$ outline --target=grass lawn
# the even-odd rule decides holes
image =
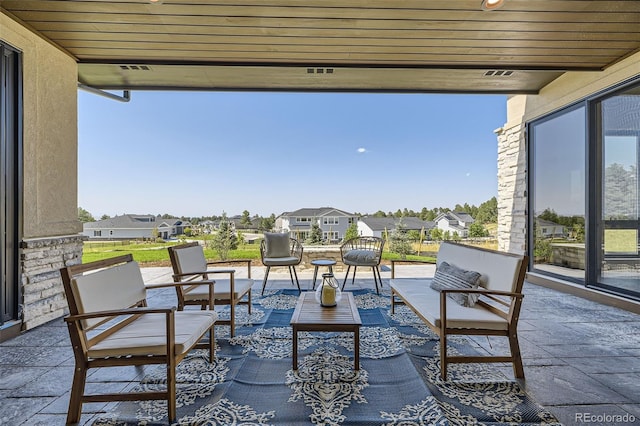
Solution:
[[[177,242],[158,243],[152,242],[118,241],[98,242],[88,241],[83,244],[83,263],[110,258],[131,253],[137,262],[145,266],[170,266],[169,257],[167,247],[181,243]],[[415,255],[407,255],[408,260],[422,260],[434,262],[439,245],[438,243],[414,243]],[[229,258],[240,259],[252,259],[256,265],[260,264],[259,244],[245,244],[229,253]],[[400,255],[385,250],[383,254],[383,261],[388,262],[393,259],[399,259]],[[212,260],[218,259],[218,255],[214,250],[205,248],[205,258]],[[483,247],[496,249],[497,245],[496,241],[476,244]]]
[[[115,257],[122,255],[132,253],[135,261],[146,266],[170,266],[169,256],[167,247],[173,245],[181,244],[179,242],[161,243],[133,242],[135,243],[115,241],[117,242],[85,242],[83,250],[83,263]],[[229,258],[252,259],[260,259],[259,244],[246,244],[229,253]],[[218,258],[217,253],[213,250],[205,248],[205,258],[213,260]]]

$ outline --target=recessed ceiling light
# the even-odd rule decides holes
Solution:
[[[482,0],[481,5],[482,9],[485,10],[494,10],[499,8],[504,5],[504,0]]]

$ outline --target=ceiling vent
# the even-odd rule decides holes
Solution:
[[[510,70],[489,70],[484,73],[484,76],[489,77],[489,76],[506,77],[513,75],[514,71]]]
[[[306,70],[307,74],[332,74],[334,73],[334,69],[332,68],[307,68]]]
[[[120,69],[125,70],[136,70],[149,71],[152,69],[147,65],[119,65]]]

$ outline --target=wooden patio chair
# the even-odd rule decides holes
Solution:
[[[147,289],[172,287],[182,285],[174,283],[145,285],[138,265],[130,254],[110,259],[66,267],[60,270],[70,313],[65,319],[69,332],[75,359],[75,367],[68,412],[67,423],[76,423],[80,420],[83,402],[92,402],[167,399],[169,421],[173,422],[176,417],[176,365],[194,348],[206,348],[209,352],[209,360],[213,363],[215,346],[213,328],[218,315],[212,309],[203,311],[176,311],[175,307],[147,307]],[[166,364],[167,386],[166,391],[92,394],[85,394],[87,372],[90,368],[149,365],[150,364]],[[213,281],[201,281],[212,293]],[[206,334],[210,340],[205,343],[199,343]]]
[[[251,314],[251,289],[254,282],[251,276],[251,259],[236,259],[221,261],[207,261],[202,247],[197,241],[184,244],[168,247],[169,254],[173,270],[173,277],[175,282],[188,282],[196,280],[203,280],[214,279],[215,283],[213,298],[214,305],[230,305],[230,320],[218,319],[217,324],[228,324],[230,328],[230,336],[235,337],[235,327],[236,305],[245,303],[248,307],[248,313]],[[210,303],[208,287],[199,285],[176,287],[178,302],[178,309],[183,310],[186,305],[196,305],[206,310]],[[235,278],[235,269],[210,269],[209,266],[222,265],[227,264],[244,264],[247,269],[247,278]]]

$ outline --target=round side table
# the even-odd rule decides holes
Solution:
[[[314,267],[313,283],[312,290],[316,289],[315,288],[316,281],[318,272],[318,268],[321,266],[325,266],[328,267],[328,271],[333,274],[333,270],[332,267],[338,263],[334,260],[326,259],[315,259],[310,262]]]

